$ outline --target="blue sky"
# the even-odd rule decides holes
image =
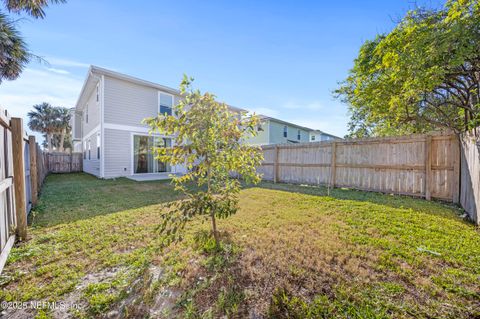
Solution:
[[[346,77],[361,44],[379,33],[388,32],[405,12],[415,6],[411,0],[318,1],[114,1],[70,0],[64,5],[54,5],[47,9],[46,20],[25,19],[18,25],[32,52],[44,57],[51,65],[32,62],[18,80],[0,84],[0,104],[15,116],[24,117],[32,105],[45,101],[59,106],[74,107],[89,65],[93,64],[172,87],[177,87],[184,73],[194,77],[197,88],[215,93],[219,99],[233,105],[340,136],[347,134],[347,106],[333,99],[332,90]],[[438,1],[416,1],[417,5],[438,5]]]

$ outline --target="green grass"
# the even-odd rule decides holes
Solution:
[[[208,223],[194,222],[185,232],[185,241],[165,247],[156,227],[163,212],[162,203],[181,198],[166,181],[139,183],[123,179],[104,181],[82,174],[48,176],[30,230],[30,240],[15,247],[10,254],[6,268],[0,279],[0,299],[11,301],[43,300],[54,301],[75,301],[84,307],[71,313],[78,317],[94,317],[115,309],[130,318],[147,317],[243,317],[255,314],[275,318],[471,318],[480,315],[480,234],[478,228],[459,218],[460,210],[449,205],[405,197],[336,189],[328,195],[324,188],[264,183],[258,187],[246,188],[240,193],[240,209],[237,214],[218,222],[222,238],[222,247],[216,250],[208,233]],[[46,309],[37,315],[53,316],[53,311]],[[167,299],[166,306],[157,306]]]

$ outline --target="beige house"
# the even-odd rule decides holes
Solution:
[[[175,137],[162,135],[151,136],[147,125],[141,124],[144,118],[155,116],[160,112],[171,114],[172,108],[181,98],[178,90],[99,67],[91,66],[77,102],[73,112],[72,128],[75,151],[83,152],[83,168],[85,172],[103,178],[129,177],[135,179],[154,179],[168,176],[171,173],[181,173],[185,171],[185,167],[179,166],[171,166],[155,159],[152,150],[152,145],[168,147],[175,144]],[[234,111],[243,111],[238,108],[230,107]]]

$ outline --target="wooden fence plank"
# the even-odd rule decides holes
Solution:
[[[335,142],[334,141],[331,145],[331,152],[330,171],[330,187],[335,187],[336,183],[336,169],[337,165],[336,160],[337,147],[337,143]]]
[[[398,194],[406,194],[414,196],[454,201],[456,189],[454,176],[458,176],[455,149],[452,132],[423,135],[339,141],[281,145],[261,147],[266,157],[259,172],[264,173],[264,179],[276,181],[345,187]],[[276,149],[279,153],[278,159],[272,155]]]
[[[14,178],[15,200],[17,223],[17,234],[20,240],[25,240],[27,237],[26,192],[25,187],[24,155],[24,141],[23,120],[20,118],[11,118],[12,142],[13,157],[14,171]]]
[[[425,196],[426,200],[431,200],[431,193],[432,173],[431,165],[432,163],[432,137],[428,135],[425,141]]]
[[[470,217],[475,223],[480,224],[480,140],[478,136],[480,129],[478,129],[478,133],[474,131],[465,133],[461,137],[461,145],[460,186],[460,203]]]
[[[37,169],[38,166],[37,161],[37,147],[36,143],[35,136],[29,136],[30,162],[30,176],[31,180],[30,184],[31,188],[31,197],[32,205],[36,205],[37,204],[38,196],[38,184],[37,180],[38,176]]]

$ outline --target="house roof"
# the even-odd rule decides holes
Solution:
[[[76,104],[76,108],[79,108],[84,105],[86,101],[83,101],[91,94],[83,94],[88,93],[93,89],[94,89],[100,78],[103,75],[133,83],[144,86],[150,87],[156,89],[175,95],[180,95],[180,91],[176,89],[145,80],[122,73],[115,71],[92,65],[91,65],[84,83],[81,90],[80,95],[78,99]],[[243,112],[247,110],[241,108],[232,106],[227,104],[228,107],[234,111],[239,112]]]
[[[263,115],[259,115],[260,120],[268,120],[277,122],[283,124],[295,127],[308,131],[314,131],[316,130],[306,127],[302,126],[289,122],[285,121],[275,118]]]
[[[339,139],[341,139],[343,138],[330,134],[320,130],[313,130],[312,133],[315,133],[325,135]]]

